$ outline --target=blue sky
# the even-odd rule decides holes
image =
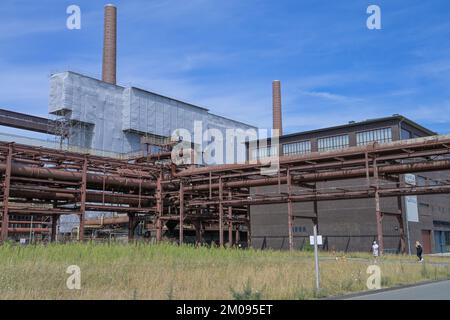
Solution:
[[[271,80],[282,80],[283,118],[285,133],[339,124],[400,113],[440,133],[450,133],[450,2],[446,0],[397,0],[349,1],[302,0],[282,1],[232,0],[147,1],[128,0],[112,2],[118,6],[118,83],[127,86],[132,85],[191,102],[208,108],[215,113],[262,127],[271,127]],[[47,115],[49,75],[56,72],[71,70],[99,78],[101,70],[102,30],[104,1],[59,0],[21,1],[1,0],[0,8],[0,107],[43,116]],[[80,5],[82,13],[82,30],[66,30],[66,7],[72,4]],[[369,4],[379,4],[382,14],[382,30],[368,30],[366,26],[366,10]]]

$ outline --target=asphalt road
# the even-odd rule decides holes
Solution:
[[[346,300],[450,300],[450,280],[444,281],[403,288],[383,291],[371,294],[366,294],[349,298]]]

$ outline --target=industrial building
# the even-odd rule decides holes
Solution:
[[[375,143],[381,144],[436,135],[437,134],[400,115],[394,115],[389,117],[356,122],[352,121],[345,125],[284,135],[279,138],[279,148],[272,146],[251,150],[253,158],[276,154],[280,150],[282,156],[301,155],[368,145]],[[397,198],[384,198],[381,202],[383,217],[384,248],[386,252],[401,252],[401,232],[405,232],[405,238],[409,239],[407,246],[408,251],[414,250],[414,244],[418,239],[423,245],[426,253],[437,252],[447,252],[450,248],[450,198],[445,195],[422,195]],[[369,251],[373,240],[377,239],[375,200],[371,199],[324,201],[317,204],[319,233],[324,237],[324,248],[330,250],[349,251]],[[252,239],[253,245],[258,248],[269,248],[284,249],[288,248],[288,229],[287,204],[251,205]],[[438,185],[450,178],[450,172],[443,171],[436,173],[416,173],[412,175],[398,175],[400,180],[421,186],[430,185]],[[309,245],[309,236],[312,232],[313,224],[310,219],[299,218],[293,221],[292,228],[295,249]],[[348,185],[353,188],[366,184],[365,179],[353,179],[344,182],[338,181],[317,183],[316,189],[344,188]],[[312,204],[296,203],[293,207],[293,216],[310,215],[313,211]],[[277,186],[251,188],[254,194],[270,194],[279,192]],[[387,185],[398,182],[390,179],[382,183]],[[398,212],[406,214],[399,216]]]

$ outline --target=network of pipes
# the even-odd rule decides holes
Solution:
[[[379,205],[383,197],[399,197],[409,195],[447,193],[450,191],[450,184],[422,186],[409,185],[398,178],[402,173],[437,171],[450,169],[450,136],[437,136],[384,144],[375,144],[336,151],[313,153],[308,155],[280,157],[277,173],[271,176],[265,175],[261,169],[268,164],[252,163],[203,167],[192,165],[174,166],[168,151],[137,158],[123,160],[28,146],[12,143],[0,143],[0,169],[3,175],[2,229],[1,236],[4,241],[10,234],[22,230],[9,227],[9,216],[28,215],[49,219],[35,219],[42,222],[49,221],[50,228],[39,226],[50,232],[50,239],[55,240],[57,220],[61,215],[76,214],[80,220],[78,240],[84,240],[86,224],[85,213],[89,211],[112,212],[126,214],[127,220],[110,218],[109,224],[126,223],[128,227],[128,238],[133,239],[137,224],[143,221],[148,235],[158,241],[168,238],[183,244],[186,232],[195,232],[195,242],[202,243],[205,230],[214,229],[219,231],[219,245],[235,245],[244,240],[251,241],[249,206],[257,204],[288,203],[288,220],[291,227],[293,219],[310,219],[320,226],[319,211],[312,215],[304,216],[293,215],[292,202],[311,202],[315,204],[319,201],[365,198],[373,198],[376,204],[378,240],[383,247],[382,220],[384,215],[396,215],[401,226],[402,252],[405,248],[402,212],[382,212]],[[366,178],[366,187],[344,187],[327,190],[316,188],[319,182],[337,180],[342,181],[356,178]],[[269,185],[283,187],[277,195],[257,194],[250,191],[252,187]],[[289,247],[293,249],[293,234],[289,231]]]

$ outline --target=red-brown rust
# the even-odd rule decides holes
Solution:
[[[450,169],[450,160],[436,160],[432,162],[391,165],[387,165],[379,168],[379,174],[399,174],[426,171],[433,171],[446,170]],[[296,176],[293,179],[295,183],[338,180],[365,177],[366,173],[366,169],[362,168],[363,169],[351,169],[339,171],[338,170],[326,172],[301,174]],[[264,178],[225,182],[223,184],[224,188],[254,187],[276,185],[280,182],[284,185],[288,179],[284,176],[279,178],[277,177]],[[189,186],[185,187],[185,191],[205,191],[210,189],[208,188],[219,189],[219,183],[213,183],[211,184],[204,184]],[[373,173],[373,168],[369,168],[370,173]]]
[[[18,177],[24,177],[40,179],[52,179],[73,182],[81,182],[82,176],[82,172],[72,171],[65,171],[56,169],[28,166],[21,164],[13,163],[12,168],[12,175]],[[98,188],[103,186],[103,179],[105,179],[105,183],[107,187],[128,188],[132,188],[137,189],[142,181],[142,188],[147,190],[156,188],[156,184],[147,179],[143,179],[123,177],[116,175],[106,175],[104,176],[100,174],[87,173],[87,179],[88,187],[94,187]],[[4,172],[6,169],[6,164],[0,164],[0,172]]]
[[[10,228],[12,227],[8,228],[8,233],[13,234],[27,234],[31,232],[38,233],[50,233],[51,229],[49,228]]]

